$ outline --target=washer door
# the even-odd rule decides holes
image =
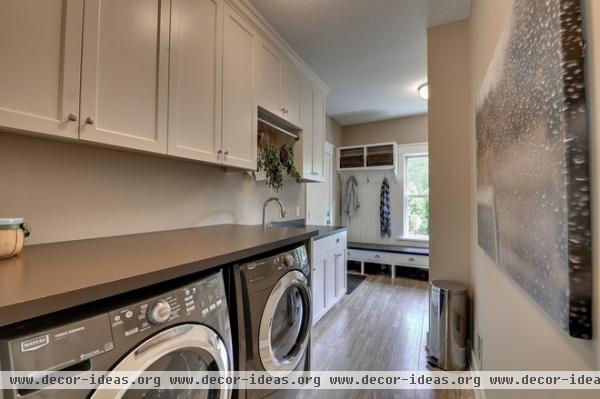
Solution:
[[[113,372],[134,371],[140,374],[145,371],[154,372],[188,372],[187,376],[194,376],[197,372],[208,371],[221,371],[225,373],[229,371],[229,358],[225,344],[215,332],[206,326],[191,324],[186,324],[167,329],[143,342],[116,365]],[[207,390],[203,389],[195,389],[192,383],[188,389],[110,389],[96,390],[89,399],[228,399],[232,395],[229,388]]]
[[[311,322],[311,296],[307,278],[300,271],[291,271],[283,276],[278,282],[272,291],[267,301],[261,321],[259,333],[259,350],[260,358],[264,368],[268,372],[294,371],[305,354],[309,339]]]

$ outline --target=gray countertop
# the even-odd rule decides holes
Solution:
[[[311,225],[307,225],[303,227],[309,230],[314,230],[319,231],[317,235],[313,237],[313,240],[318,240],[337,233],[339,232],[346,231],[346,227],[342,226],[323,226]]]
[[[320,229],[307,227],[279,227],[264,229],[260,226],[234,225],[218,225],[205,227],[57,243],[26,246],[21,254],[12,258],[0,260],[0,327],[109,297],[169,280],[231,263],[285,246],[306,241],[319,234]]]
[[[313,240],[318,240],[339,232],[345,231],[348,229],[344,226],[318,225],[305,225],[305,219],[296,219],[294,220],[290,220],[275,222],[274,221],[273,226],[280,227],[301,228],[309,230],[314,230],[319,231],[317,235],[313,237]]]

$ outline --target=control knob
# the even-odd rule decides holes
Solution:
[[[146,316],[148,320],[151,324],[157,325],[163,323],[168,320],[171,315],[171,307],[166,300],[159,300],[153,304],[148,308]]]
[[[290,254],[285,254],[284,257],[284,262],[287,267],[293,267],[295,263],[295,258]]]

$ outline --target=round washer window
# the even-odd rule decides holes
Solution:
[[[294,354],[296,347],[301,340],[304,333],[305,323],[307,322],[305,301],[299,287],[292,285],[286,289],[277,306],[273,318],[271,328],[271,345],[274,355],[280,363],[287,360],[289,356]]]
[[[186,349],[171,352],[161,357],[149,366],[145,371],[152,372],[182,372],[182,376],[190,377],[194,376],[197,372],[210,371],[218,371],[218,367],[212,358],[207,354],[197,351]],[[215,399],[219,397],[219,389],[198,389],[192,384],[185,389],[173,389],[169,388],[159,389],[135,389],[129,390],[123,395],[122,399]]]

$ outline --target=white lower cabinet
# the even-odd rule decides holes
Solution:
[[[327,307],[325,297],[325,274],[327,262],[325,256],[312,261],[312,268],[311,283],[312,295],[313,323],[314,323],[323,316]]]
[[[326,314],[343,296],[346,292],[347,272],[345,248],[346,248],[346,232],[342,232],[312,242],[311,261],[312,266],[311,283],[313,306],[313,325]]]
[[[335,256],[336,268],[335,266],[336,274],[336,297],[341,297],[341,295],[345,294],[347,289],[347,265],[345,251],[336,252]]]

